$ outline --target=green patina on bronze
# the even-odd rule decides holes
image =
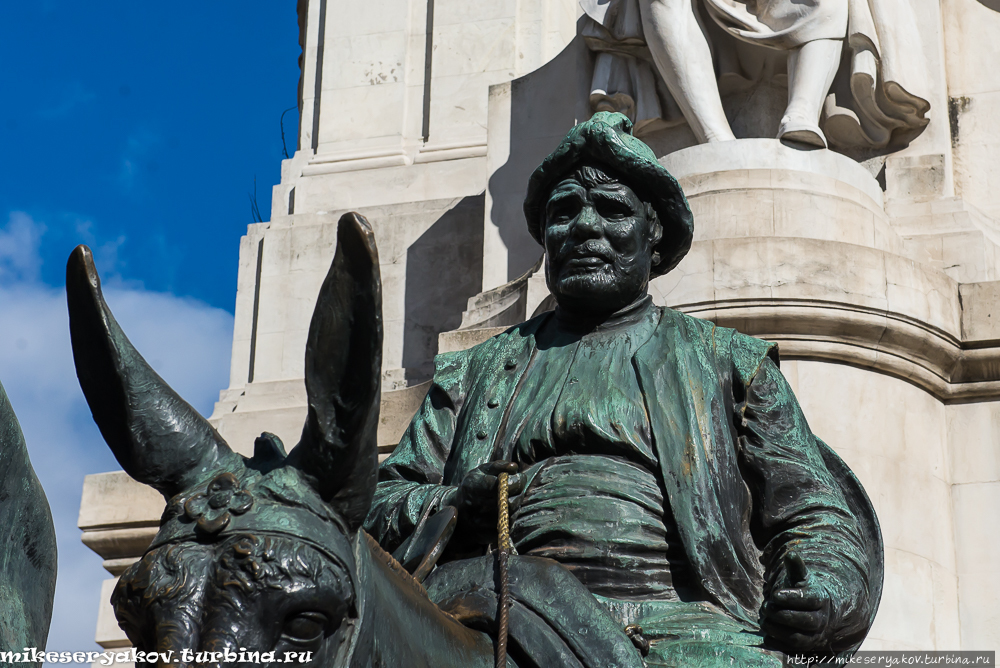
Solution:
[[[456,536],[429,581],[432,597],[440,602],[480,597],[469,577],[462,586],[450,579],[488,550],[489,532],[477,536],[472,512],[462,521],[469,477],[499,461],[517,464],[519,493],[512,497],[511,535],[521,556],[552,558],[573,573],[619,624],[613,631],[600,631],[609,647],[621,643],[624,627],[640,626],[646,665],[780,666],[782,651],[828,655],[850,653],[859,646],[874,618],[882,582],[881,538],[873,510],[857,480],[834,452],[813,435],[779,367],[776,345],[649,303],[644,283],[636,282],[633,301],[595,291],[591,300],[533,319],[472,349],[439,356],[432,389],[395,452],[382,465],[377,495],[366,528],[387,548],[396,549],[439,509],[454,504],[460,508]],[[531,177],[524,209],[531,233],[547,250],[546,278],[561,305],[560,271],[551,252],[578,242],[583,254],[613,257],[622,210],[609,210],[603,237],[595,220],[605,220],[597,190],[616,180],[653,206],[664,232],[657,248],[666,261],[650,267],[650,274],[675,266],[690,247],[693,225],[689,208],[674,179],[656,161],[651,150],[629,134],[630,124],[622,115],[603,113],[573,129]],[[546,210],[553,189],[567,179],[578,181],[580,219],[588,227],[576,237],[545,238],[547,224],[566,224],[567,215]],[[555,599],[536,612],[544,626],[567,602]],[[773,625],[792,617],[802,626],[788,630]],[[600,170],[605,176],[580,174],[581,167]],[[794,610],[806,597],[816,609]],[[616,280],[629,281],[625,273],[606,272]],[[601,274],[584,268],[575,277]],[[530,632],[512,627],[513,637]]]
[[[693,237],[693,216],[685,196],[674,177],[660,165],[651,149],[631,134],[632,122],[621,113],[599,112],[589,120],[574,127],[559,145],[530,176],[523,208],[530,234],[540,243],[544,224],[545,208],[551,189],[575,169],[584,165],[603,167],[624,180],[642,197],[653,205],[664,227],[663,238],[657,248],[662,260],[654,269],[654,275],[664,274],[674,268],[689,250]]]
[[[0,546],[0,652],[23,652],[25,647],[43,649],[47,639],[56,579],[56,539],[50,511],[45,495],[31,465],[20,427],[5,391],[0,384],[0,526],[5,531]],[[24,662],[0,662],[0,666],[23,666]]]
[[[647,599],[633,616],[619,621],[642,625],[655,650],[665,656],[701,655],[698,666],[729,665],[735,655],[738,665],[778,666],[781,661],[759,649],[764,643],[758,620],[765,591],[786,581],[784,558],[794,548],[839,604],[840,626],[833,649],[839,653],[857,649],[873,619],[881,583],[881,546],[874,514],[855,479],[835,454],[811,434],[791,392],[772,360],[774,345],[665,309],[653,335],[632,359],[648,404],[663,484],[696,580],[679,583],[708,605],[692,616],[689,604]],[[367,529],[390,549],[441,506],[453,502],[459,482],[473,469],[496,458],[510,459],[513,444],[478,438],[478,433],[503,434],[503,408],[536,379],[521,377],[517,369],[528,369],[537,349],[537,332],[552,315],[543,316],[471,350],[440,356],[433,389],[395,453],[386,461]],[[731,424],[744,418],[747,394],[755,380],[766,380],[753,404],[756,409],[776,411],[769,419],[751,415],[738,443],[733,440]],[[580,377],[581,396],[606,396],[608,378]],[[620,478],[621,497],[640,497],[636,479]],[[446,568],[430,575],[437,591],[457,594],[439,581],[449,572]],[[640,508],[615,518],[622,524],[642,523]],[[753,430],[772,432],[755,443],[748,439]],[[569,562],[580,559],[570,545],[562,553]],[[768,530],[749,531],[753,523],[770,523]],[[630,605],[619,602],[608,608],[626,612]],[[760,366],[767,364],[766,377],[758,379]],[[586,513],[588,497],[577,499]],[[557,549],[548,555],[560,561]],[[500,405],[490,410],[491,399]]]
[[[125,337],[104,301],[89,251],[78,248],[66,269],[71,331],[80,383],[104,436],[127,473],[161,491],[168,502],[159,533],[142,559],[123,573],[112,600],[120,623],[138,648],[193,645],[313,650],[316,665],[359,668],[374,666],[490,667],[498,637],[497,478],[510,475],[510,536],[519,553],[508,558],[510,608],[507,665],[519,668],[778,667],[785,653],[846,656],[858,648],[872,622],[881,592],[882,550],[877,521],[864,491],[842,460],[813,434],[779,367],[776,345],[651,303],[648,278],[677,264],[690,247],[694,222],[682,192],[621,115],[601,113],[574,129],[532,177],[524,207],[530,230],[546,251],[546,279],[559,307],[465,351],[440,355],[430,391],[396,450],[380,467],[376,467],[381,341],[379,264],[371,226],[354,213],[340,219],[336,256],[317,300],[306,347],[305,376],[309,410],[301,441],[289,454],[272,434],[258,438],[253,459],[242,457],[155,374]]]

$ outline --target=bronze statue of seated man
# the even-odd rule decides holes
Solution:
[[[489,553],[496,541],[498,474],[509,473],[511,539],[519,555],[554,560],[584,585],[621,629],[627,628],[649,665],[780,666],[782,653],[841,654],[857,649],[871,625],[881,589],[882,557],[877,521],[865,494],[847,467],[812,431],[779,367],[776,345],[652,304],[647,281],[674,268],[691,247],[694,220],[682,191],[645,144],[630,135],[630,122],[620,114],[600,113],[574,129],[531,177],[524,209],[531,235],[545,248],[545,276],[558,307],[469,350],[439,355],[432,387],[394,453],[381,465],[375,499],[364,528],[390,553],[424,529],[437,509],[457,507],[457,529],[426,583],[431,598],[471,626],[481,625],[497,602],[475,603],[493,584]],[[544,627],[566,602],[518,599]],[[523,654],[532,654],[531,629],[511,625],[512,642]]]
[[[167,505],[157,534],[141,559],[122,573],[111,600],[120,624],[137,650],[161,652],[159,666],[243,665],[294,662],[287,653],[308,655],[303,664],[331,668],[640,668],[644,666],[780,666],[783,653],[846,654],[858,648],[872,621],[883,581],[881,543],[871,504],[845,464],[813,434],[777,366],[776,346],[650,303],[648,277],[673,269],[691,245],[692,217],[681,191],[646,146],[631,136],[625,116],[601,114],[575,128],[532,177],[525,208],[531,231],[546,248],[548,281],[559,307],[467,351],[440,356],[433,387],[394,454],[376,469],[382,335],[379,263],[373,230],[361,216],[348,213],[340,219],[336,254],[316,302],[305,350],[306,419],[299,443],[290,451],[271,433],[256,439],[253,458],[242,456],[154,372],[128,340],[105,302],[89,249],[74,250],[67,265],[67,292],[74,357],[82,389],[108,445],[129,476],[162,492]],[[520,555],[490,552],[498,519],[498,479],[511,494],[510,535]],[[509,607],[498,607],[497,565],[507,564]]]

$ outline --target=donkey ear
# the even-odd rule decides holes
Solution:
[[[20,427],[4,389],[0,383],[0,525],[3,529],[4,539],[0,544],[0,589],[5,609],[15,611],[11,614],[0,614],[3,624],[0,648],[7,649],[25,646],[43,646],[48,635],[57,572],[55,532],[48,502],[31,464]]]
[[[182,399],[152,369],[127,339],[104,300],[90,249],[81,245],[74,250],[68,261],[66,285],[72,346],[78,378],[97,425],[119,463],[131,477],[160,491],[167,499],[204,480],[208,475],[223,468],[231,469],[243,464],[212,426],[192,407]]]
[[[349,212],[339,219],[336,255],[320,291],[310,326],[305,355],[305,381],[308,399],[308,414],[301,441],[289,455],[288,463],[297,467],[325,501],[345,519],[351,532],[357,530],[367,515],[374,494],[377,470],[377,445],[376,438],[380,401],[382,339],[381,290],[378,256],[373,232],[365,217]]]

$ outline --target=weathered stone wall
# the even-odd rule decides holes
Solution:
[[[953,154],[955,194],[994,219],[1000,218],[1000,101],[1000,70],[997,66],[997,36],[1000,32],[1000,4],[994,0],[942,0],[942,11],[947,74],[948,114]]]

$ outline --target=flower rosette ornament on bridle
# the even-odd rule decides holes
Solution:
[[[186,518],[196,521],[198,529],[208,534],[216,534],[230,524],[232,515],[242,515],[253,506],[253,497],[245,490],[239,488],[239,481],[231,472],[224,472],[210,482],[205,493],[199,493],[189,498],[183,505]]]

